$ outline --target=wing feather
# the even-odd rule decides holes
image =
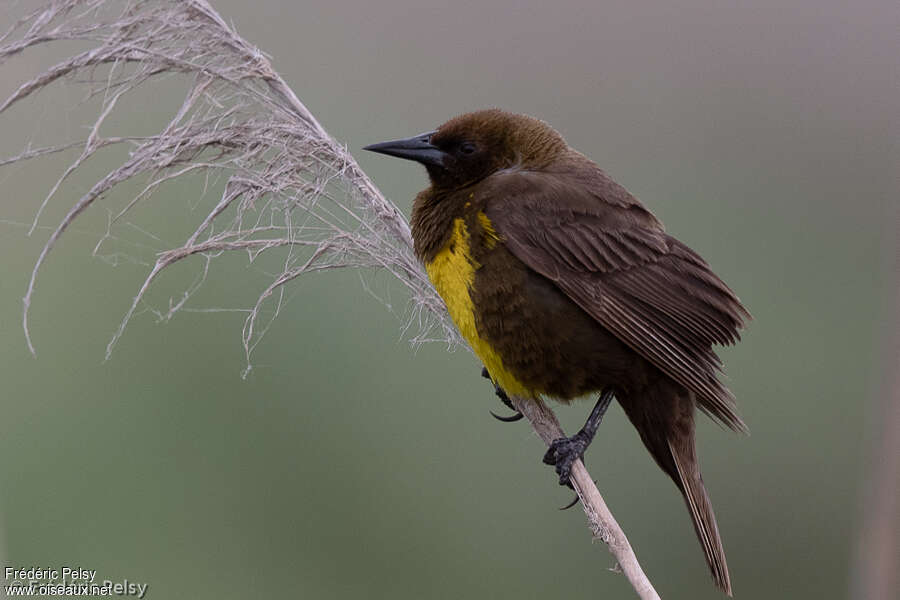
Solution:
[[[746,428],[737,413],[732,394],[718,379],[722,364],[711,346],[734,343],[749,314],[731,290],[713,273],[700,255],[667,234],[654,216],[598,169],[585,174],[515,171],[495,174],[481,187],[486,213],[511,252],[531,268],[554,281],[560,289],[590,315],[655,366],[696,395],[700,409],[734,430]],[[605,189],[617,191],[611,202],[604,198]]]

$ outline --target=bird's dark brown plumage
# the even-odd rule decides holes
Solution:
[[[429,266],[442,251],[457,252],[458,222],[464,225],[467,258],[475,272],[468,288],[476,332],[502,360],[502,366],[526,389],[566,401],[613,385],[617,398],[656,462],[674,481],[684,495],[716,584],[730,595],[731,584],[713,512],[701,478],[694,447],[694,406],[735,430],[745,430],[730,392],[716,377],[722,365],[711,346],[734,343],[749,315],[734,294],[697,253],[666,233],[660,221],[586,157],[569,147],[551,127],[533,118],[492,109],[463,115],[418,138],[397,156],[419,160],[427,167],[433,185],[418,195],[413,208],[412,229],[417,254]],[[416,144],[431,148],[419,156]]]

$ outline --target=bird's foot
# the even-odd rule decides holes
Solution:
[[[582,459],[587,448],[593,439],[605,413],[609,406],[614,395],[613,388],[606,387],[602,393],[581,430],[575,436],[559,438],[553,441],[543,457],[543,463],[554,466],[559,478],[559,484],[574,489],[570,479],[572,466],[576,460]],[[568,509],[579,500],[577,494],[574,500],[560,510]]]
[[[504,416],[498,415],[492,411],[489,411],[492,416],[498,420],[504,422],[515,422],[520,420],[524,417],[514,406],[503,388],[493,382],[486,367],[483,367],[481,373],[482,377],[489,379],[493,383],[495,393],[502,402],[514,412],[514,414],[510,416]]]
[[[558,438],[551,443],[542,460],[546,464],[555,466],[555,470],[559,477],[559,484],[563,486],[572,487],[570,480],[572,467],[575,461],[583,458],[584,453],[591,441],[590,437],[582,430],[573,436],[566,438]]]

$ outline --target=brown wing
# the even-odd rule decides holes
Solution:
[[[486,179],[481,187],[485,211],[511,252],[528,266],[556,283],[573,301],[633,349],[673,379],[696,394],[700,408],[734,430],[746,430],[729,391],[717,378],[722,364],[712,348],[712,344],[730,344],[739,339],[738,331],[750,316],[731,290],[713,273],[702,258],[685,245],[665,233],[660,223],[620,186],[595,167],[575,173],[557,173],[518,171],[502,172]]]

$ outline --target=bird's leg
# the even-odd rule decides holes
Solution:
[[[542,459],[545,464],[554,465],[559,478],[560,485],[571,487],[570,478],[572,465],[576,459],[581,458],[593,439],[605,413],[614,397],[613,388],[605,388],[581,430],[573,436],[566,438],[560,438],[553,441]]]
[[[495,393],[502,402],[516,414],[506,417],[498,415],[492,411],[489,411],[493,417],[503,422],[515,422],[522,419],[523,415],[519,412],[511,402],[504,389],[495,383],[494,383],[486,367],[483,367],[481,373],[482,377],[489,379],[493,383]]]

